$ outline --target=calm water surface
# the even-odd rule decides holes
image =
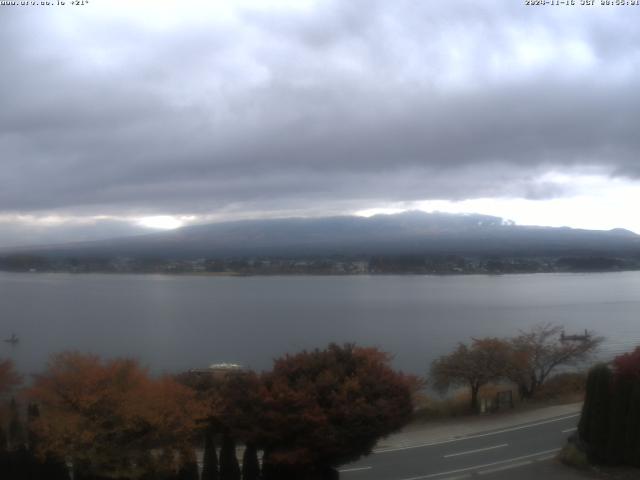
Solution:
[[[41,369],[50,353],[68,349],[93,352],[108,356],[134,356],[156,371],[175,371],[224,361],[240,363],[261,370],[269,367],[273,358],[287,352],[345,341],[378,346],[394,354],[396,367],[422,375],[433,358],[449,351],[457,342],[480,336],[507,336],[540,322],[554,322],[564,325],[568,333],[591,329],[608,338],[602,353],[607,357],[640,344],[640,272],[596,274],[545,274],[494,276],[449,276],[251,277],[245,278],[217,277],[132,275],[14,274],[0,273],[0,336],[19,335],[22,341],[15,349],[3,342],[0,346],[0,357],[11,356],[25,374]]]

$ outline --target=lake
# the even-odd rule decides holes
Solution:
[[[491,276],[320,276],[232,277],[87,274],[24,274],[0,273],[0,336],[7,338],[14,331],[22,341],[14,348],[2,341],[0,357],[12,357],[24,374],[42,369],[50,353],[70,349],[110,356],[135,356],[154,371],[177,371],[219,362],[235,362],[260,370],[268,368],[273,358],[288,352],[323,346],[332,341],[377,346],[395,355],[394,366],[414,374],[424,374],[434,357],[448,352],[457,342],[483,336],[507,336],[543,321],[564,325],[568,334],[589,329],[607,337],[601,353],[605,358],[640,345],[640,272],[591,274],[542,274]]]

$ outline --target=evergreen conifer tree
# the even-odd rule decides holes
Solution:
[[[9,455],[8,451],[7,438],[2,424],[0,424],[0,478],[9,478]]]
[[[15,450],[11,454],[12,472],[12,476],[8,477],[14,480],[30,480],[31,476],[31,461],[32,459],[30,453],[23,443]]]
[[[93,469],[89,462],[85,460],[79,461],[73,461],[73,480],[98,480],[98,476],[93,471]]]
[[[592,435],[591,430],[592,425],[591,418],[593,414],[593,407],[595,400],[593,392],[595,391],[595,384],[597,380],[597,375],[594,374],[594,366],[589,372],[586,381],[584,402],[583,402],[581,414],[578,425],[578,433],[581,440],[587,444],[590,440]]]
[[[588,376],[586,396],[579,428],[580,438],[587,444],[589,459],[595,463],[606,463],[609,438],[610,398],[611,392],[612,372],[606,364],[600,364],[591,369]]]
[[[30,451],[35,452],[37,448],[37,437],[35,431],[34,424],[40,416],[39,408],[37,404],[28,404],[27,411],[27,440],[28,446]]]
[[[154,480],[160,477],[156,471],[156,462],[150,451],[143,451],[137,459],[136,462],[141,472],[139,480]]]
[[[626,448],[624,458],[625,463],[636,467],[640,467],[640,378],[634,384],[632,392],[629,401],[630,407],[627,420],[627,432],[625,440]]]
[[[19,406],[14,397],[12,398],[10,404],[8,438],[9,442],[9,448],[16,451],[24,442],[24,433],[19,411]]]
[[[215,438],[213,431],[208,430],[205,434],[205,441],[203,463],[202,480],[219,480],[218,465],[218,459],[216,451]]]
[[[32,479],[62,480],[69,480],[69,468],[64,460],[48,453],[43,460],[39,457],[37,452],[39,444],[37,435],[34,426],[34,424],[40,416],[40,411],[38,405],[33,403],[28,405],[27,410],[27,440],[30,457],[31,468],[30,469]]]
[[[613,380],[611,388],[611,407],[609,419],[609,425],[608,440],[606,456],[606,462],[612,465],[619,465],[623,463],[626,456],[626,451],[631,447],[627,443],[628,418],[630,413],[630,400],[635,380],[628,377],[617,376]]]
[[[182,451],[180,455],[180,465],[177,478],[180,480],[199,480],[197,460],[195,452],[192,448],[187,448]]]
[[[242,478],[244,480],[258,480],[260,477],[260,468],[257,454],[257,450],[256,446],[252,444],[248,444],[245,449],[243,457]]]
[[[29,404],[27,407],[27,443],[29,455],[29,461],[30,465],[29,469],[31,478],[37,479],[38,478],[48,478],[50,477],[43,468],[44,466],[42,461],[38,457],[36,452],[37,450],[37,441],[34,424],[39,416],[39,410],[36,404]]]
[[[45,472],[42,476],[36,478],[45,478],[48,480],[69,480],[70,476],[70,472],[68,467],[66,463],[63,459],[58,458],[51,455],[47,455],[44,461],[41,466],[41,471]]]
[[[10,469],[9,460],[9,455],[7,451],[6,450],[4,451],[0,451],[0,478],[5,479],[5,478],[9,478],[9,467]]]
[[[5,453],[8,449],[7,436],[4,429],[2,424],[0,422],[0,453]]]
[[[223,437],[220,455],[220,480],[240,480],[241,476],[240,469],[237,459],[235,442],[229,434],[225,434]]]
[[[175,463],[175,453],[171,448],[165,447],[162,451],[156,463],[159,472],[157,478],[164,480],[177,480],[177,471]]]

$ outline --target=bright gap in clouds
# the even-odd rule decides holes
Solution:
[[[153,229],[164,230],[170,230],[179,228],[183,226],[184,222],[180,219],[172,216],[166,215],[161,215],[157,216],[150,216],[141,218],[137,221],[137,225]]]
[[[640,202],[640,183],[600,176],[569,177],[555,175],[556,183],[568,185],[571,193],[563,197],[539,200],[520,198],[479,198],[460,201],[442,200],[431,200],[393,203],[384,206],[356,211],[355,215],[368,216],[379,214],[392,214],[410,210],[421,210],[427,212],[464,213],[476,213],[496,216],[513,221],[519,225],[530,225],[605,230],[616,228],[624,228],[640,234],[640,219],[634,212]]]

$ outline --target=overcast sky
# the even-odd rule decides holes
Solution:
[[[241,218],[387,212],[416,209],[497,214],[524,224],[561,225],[590,228],[625,227],[640,233],[640,81],[640,7],[571,6],[526,7],[523,1],[432,0],[146,1],[91,0],[84,6],[0,6],[0,246],[116,236],[188,224]]]

